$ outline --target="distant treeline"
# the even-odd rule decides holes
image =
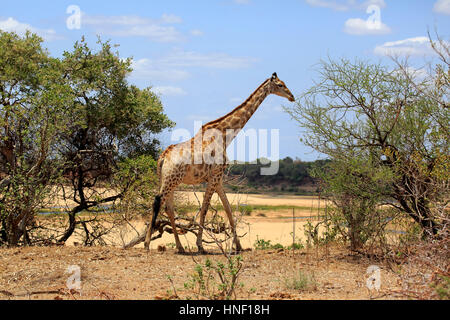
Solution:
[[[273,175],[261,175],[261,167],[269,167],[266,160],[262,162],[259,158],[257,163],[239,162],[235,162],[230,165],[229,176],[242,176],[244,186],[252,189],[276,192],[289,192],[305,194],[310,193],[315,193],[317,188],[316,180],[310,176],[310,170],[314,167],[322,167],[330,160],[317,160],[313,162],[305,162],[298,159],[293,160],[290,156],[278,161],[279,169],[277,174]],[[238,190],[240,187],[231,185],[230,189]],[[241,188],[243,187],[241,182]]]

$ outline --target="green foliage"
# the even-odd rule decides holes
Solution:
[[[449,300],[450,298],[450,278],[449,276],[441,275],[437,275],[436,278],[437,278],[431,285],[431,286],[436,292],[440,300]]]
[[[408,65],[398,63],[398,70],[391,71],[385,66],[358,60],[352,61],[342,59],[323,61],[319,64],[319,78],[314,86],[304,93],[297,101],[297,106],[286,110],[305,130],[303,142],[333,160],[332,173],[319,177],[327,186],[328,190],[339,203],[340,213],[350,225],[352,235],[358,247],[372,233],[361,219],[365,216],[383,214],[373,206],[381,200],[389,200],[390,205],[407,214],[416,221],[426,234],[436,234],[446,213],[440,209],[448,197],[449,148],[448,139],[450,115],[447,103],[449,84],[441,83],[437,89],[435,79],[441,79],[439,69],[421,82],[410,76]],[[448,51],[443,50],[441,57],[448,57]],[[448,65],[443,69],[448,71]]]
[[[124,191],[120,202],[116,206],[116,210],[120,211],[128,220],[132,220],[133,218],[146,216],[150,212],[158,183],[156,173],[156,162],[151,155],[142,155],[135,158],[125,158],[118,163],[118,169],[113,178],[115,185],[121,186]]]
[[[276,249],[274,250],[280,249],[284,249],[284,246],[278,243],[274,244],[271,243],[271,240],[258,239],[260,238],[258,236],[257,239],[254,244],[254,248],[257,250],[263,250]]]
[[[76,220],[76,214],[128,196],[128,205],[135,195],[139,203],[134,205],[135,208],[150,199],[155,182],[155,160],[159,151],[159,141],[153,136],[174,125],[163,112],[162,102],[149,88],[141,89],[127,83],[127,77],[131,70],[131,59],[121,59],[109,42],[98,41],[98,51],[91,49],[84,39],[75,43],[72,51],[66,51],[61,58],[52,58],[41,45],[42,39],[30,32],[20,38],[16,33],[0,32],[0,222],[1,240],[15,246],[23,235],[27,242],[33,241],[27,231],[33,228],[33,217],[42,205],[42,201],[56,184],[66,179],[72,180],[66,184],[65,197],[77,204],[69,214],[69,227],[59,240],[63,242],[72,234],[78,224],[86,222]],[[99,186],[117,195],[104,196],[97,192]],[[66,189],[68,185],[72,186],[72,191]],[[92,230],[93,226],[82,230]]]
[[[319,166],[323,165],[328,161],[324,160],[318,160],[314,162],[304,162],[297,159],[295,161],[289,157],[279,160],[279,171],[274,175],[261,175],[261,168],[269,166],[264,161],[258,160],[256,164],[244,163],[235,163],[230,166],[229,173],[231,175],[236,175],[245,177],[247,181],[247,187],[259,188],[263,187],[268,188],[273,188],[276,184],[281,188],[277,191],[296,193],[302,192],[299,187],[314,182],[309,173],[310,168],[315,165]],[[242,190],[243,186],[230,186],[230,187],[234,193]],[[271,190],[276,192],[275,188]]]
[[[297,240],[297,241],[293,243],[287,247],[287,250],[299,250],[304,249],[304,245],[300,242],[302,241]]]
[[[62,80],[59,60],[49,57],[48,52],[41,47],[42,39],[28,31],[24,37],[19,37],[16,33],[0,32],[0,230],[2,234],[0,241],[12,246],[17,245],[20,238],[24,235],[25,241],[29,242],[27,227],[33,224],[33,217],[42,205],[42,201],[49,192],[61,173],[58,166],[61,162],[56,152],[56,139],[59,132],[64,132],[69,119],[67,115],[67,104],[70,99],[70,89]]]
[[[142,154],[148,154],[156,158],[158,150],[158,141],[151,137],[148,133],[154,134],[174,125],[163,112],[163,106],[158,97],[148,88],[140,89],[133,85],[128,85],[126,77],[131,71],[131,59],[121,59],[118,53],[113,52],[113,48],[109,42],[97,41],[100,48],[96,53],[91,49],[83,38],[80,42],[76,42],[72,51],[64,52],[62,62],[64,73],[70,76],[69,80],[74,98],[72,108],[72,135],[65,138],[72,147],[83,147],[80,143],[88,144],[87,147],[92,148],[106,140],[107,145],[101,145],[102,149],[111,150],[111,140],[115,140],[117,150],[123,156],[132,157]]]
[[[176,244],[173,242],[169,243],[166,243],[166,246],[173,249],[176,248]]]
[[[419,242],[422,236],[422,231],[420,225],[413,223],[410,221],[405,221],[403,218],[402,220],[396,221],[395,226],[396,224],[396,228],[400,230],[404,230],[404,234],[400,234],[399,237],[399,243],[408,246],[408,244]]]
[[[239,207],[239,211],[242,215],[246,216],[250,216],[253,210],[253,207],[250,205],[240,205]]]
[[[270,240],[259,239],[257,236],[257,239],[254,244],[254,248],[257,250],[276,250],[283,249],[290,250],[294,249],[299,250],[304,248],[304,245],[303,245],[301,240],[297,238],[295,242],[292,244],[286,247],[279,243],[272,244]]]
[[[153,135],[159,133],[163,130],[174,125],[163,112],[162,102],[149,88],[141,89],[127,83],[127,76],[131,71],[131,59],[121,59],[118,53],[114,52],[110,43],[98,40],[98,51],[91,49],[83,38],[80,42],[76,42],[72,51],[65,51],[61,62],[66,81],[70,84],[73,97],[70,117],[72,121],[68,133],[60,136],[60,153],[65,161],[64,170],[66,175],[71,181],[72,191],[69,197],[75,201],[77,205],[69,215],[69,226],[60,240],[64,243],[71,235],[78,223],[75,215],[100,203],[113,203],[120,199],[125,200],[119,204],[128,217],[147,212],[154,192],[156,160],[159,149],[159,142]],[[101,195],[95,191],[100,185],[104,188],[114,190],[114,195]]]
[[[284,249],[284,246],[279,243],[277,243],[271,246],[272,249],[277,249],[275,250],[280,249]]]
[[[313,226],[308,223],[305,227],[305,232],[315,245],[324,242],[334,240],[338,234],[345,240],[350,240],[352,250],[358,250],[370,239],[375,235],[380,236],[384,234],[384,228],[394,218],[393,211],[378,206],[390,192],[390,186],[393,179],[391,172],[388,168],[375,166],[368,160],[355,157],[346,161],[332,161],[324,169],[314,170],[312,175],[322,180],[323,196],[329,198],[333,204],[327,206],[328,220],[322,221],[329,232],[320,238],[318,230],[319,225]]]
[[[307,291],[316,290],[317,288],[317,282],[315,278],[313,273],[306,273],[300,270],[299,270],[297,274],[293,275],[291,278],[285,277],[283,278],[283,282],[284,286],[288,289],[300,291]]]
[[[258,239],[260,238],[257,235],[257,239],[254,244],[254,248],[257,250],[264,250],[271,249],[272,247],[271,240]]]
[[[198,299],[201,297],[205,297],[209,299],[223,299],[228,300],[236,297],[235,291],[239,286],[237,282],[240,273],[242,269],[242,256],[234,256],[232,257],[228,257],[226,263],[218,261],[212,261],[208,258],[204,264],[196,264],[194,271],[189,280],[184,284],[184,288],[191,290],[194,292]]]

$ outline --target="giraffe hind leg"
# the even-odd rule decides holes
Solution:
[[[152,236],[153,231],[160,208],[164,208],[164,204],[168,203],[169,207],[173,207],[173,193],[175,189],[183,179],[183,174],[174,174],[178,171],[175,170],[167,175],[162,179],[162,183],[160,189],[160,193],[155,199],[152,220],[148,227],[145,241],[144,246],[145,250],[149,250],[149,247]],[[182,246],[177,233],[176,228],[173,209],[166,211],[169,217],[170,222],[173,230],[177,248],[179,252],[183,252],[184,250]]]
[[[146,238],[145,237],[144,248],[149,251],[149,247],[152,236],[155,226],[157,217],[159,213],[161,205],[165,205],[164,204],[165,199],[160,195],[156,195],[153,205],[153,211],[151,220],[147,229]]]
[[[173,195],[173,191],[168,197],[166,209],[166,212],[169,218],[172,227],[178,253],[182,254],[186,253],[179,239],[179,237],[178,233],[176,229],[175,216],[174,212]]]

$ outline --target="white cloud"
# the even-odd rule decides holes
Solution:
[[[133,72],[130,77],[140,79],[147,79],[153,82],[166,81],[179,81],[187,79],[191,74],[185,69],[194,68],[231,69],[246,68],[256,61],[256,59],[241,57],[234,57],[224,53],[201,54],[196,52],[176,50],[165,56],[153,59],[144,58],[132,61]]]
[[[368,21],[362,19],[356,18],[352,18],[345,21],[344,31],[349,34],[356,35],[370,35],[387,34],[391,32],[391,29],[386,25],[380,21],[378,24],[372,23]]]
[[[420,68],[408,67],[403,71],[402,70],[398,70],[398,72],[405,72],[407,73],[409,77],[418,81],[422,81],[430,77],[430,73],[424,68]]]
[[[140,79],[148,79],[154,81],[178,81],[183,80],[189,77],[189,73],[183,70],[175,69],[171,67],[164,66],[158,65],[157,61],[153,61],[149,59],[144,58],[137,60],[133,60],[131,66],[133,69],[132,77]]]
[[[178,24],[183,22],[183,20],[179,17],[175,15],[171,14],[163,14],[161,20],[162,23],[173,24]]]
[[[248,4],[252,1],[250,0],[233,0],[234,3],[239,4]]]
[[[128,37],[144,37],[157,42],[175,42],[183,40],[183,37],[179,31],[173,26],[170,24],[178,24],[182,22],[181,18],[175,15],[169,14],[164,14],[158,19],[151,19],[138,16],[90,16],[83,13],[82,20],[82,24],[93,26],[98,33],[115,36]]]
[[[439,0],[434,4],[433,11],[435,12],[443,14],[450,15],[450,0]]]
[[[185,95],[188,93],[182,89],[182,88],[170,86],[156,86],[152,88],[152,91],[159,95],[164,96],[174,96]]]
[[[148,25],[140,25],[138,26],[134,26],[124,29],[118,30],[104,31],[103,34],[108,34],[113,36],[128,37],[144,37],[157,42],[175,42],[180,41],[183,39],[180,33],[172,26]]]
[[[308,4],[315,7],[319,7],[331,9],[337,11],[347,11],[353,9],[365,10],[371,5],[376,5],[380,7],[380,8],[384,8],[386,5],[384,0],[368,0],[364,1],[352,0],[305,0]]]
[[[431,46],[427,37],[415,37],[402,40],[387,42],[382,45],[376,46],[374,53],[378,55],[409,56],[414,55],[429,55],[433,53]]]
[[[214,53],[204,54],[191,51],[186,51],[178,50],[158,60],[158,63],[172,67],[201,67],[223,69],[246,68],[256,61],[255,59],[246,57],[234,57],[224,53]]]
[[[182,18],[172,14],[164,14],[158,19],[152,19],[134,15],[110,16],[104,16],[100,15],[96,16],[87,15],[87,14],[83,12],[82,17],[82,23],[89,25],[120,25],[124,26],[137,25],[156,25],[167,24],[177,24],[182,23]]]
[[[11,32],[15,32],[21,36],[25,35],[27,30],[37,34],[47,41],[50,41],[62,39],[62,37],[56,34],[56,32],[52,29],[42,29],[36,28],[28,24],[20,22],[11,17],[10,17],[5,20],[0,20],[0,29],[4,31]]]
[[[386,4],[384,0],[368,0],[366,1],[365,1],[360,5],[359,6],[360,9],[365,10],[371,5],[375,5],[381,8],[385,8],[386,6]]]
[[[115,25],[128,26],[133,25],[148,24],[153,22],[148,19],[137,16],[90,16],[83,13],[82,16],[82,23],[87,25],[91,25],[95,26],[100,25]]]
[[[190,31],[190,34],[194,36],[202,36],[204,34],[203,31],[196,29],[194,29]]]

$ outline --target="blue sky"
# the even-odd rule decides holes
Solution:
[[[74,42],[84,35],[91,44],[95,43],[97,34],[118,44],[121,57],[132,57],[135,71],[129,76],[129,81],[141,87],[152,86],[160,95],[169,117],[177,123],[177,127],[194,132],[194,120],[209,121],[226,114],[242,102],[266,79],[275,71],[294,94],[298,95],[312,85],[315,75],[315,66],[321,58],[332,57],[361,58],[377,62],[382,61],[389,63],[386,53],[393,52],[400,55],[409,54],[421,62],[431,56],[430,49],[425,39],[428,30],[437,29],[442,38],[448,40],[450,28],[450,0],[232,0],[102,1],[2,1],[0,16],[0,29],[22,33],[28,28],[45,38],[45,45],[53,55],[58,56],[65,50],[70,50]],[[277,96],[269,96],[247,125],[246,129],[280,129],[280,157],[297,157],[306,162],[321,157],[300,143],[301,130],[280,107],[291,105],[288,101]],[[80,29],[69,29],[66,22],[73,12],[67,13],[69,5],[76,5],[82,12]],[[159,136],[165,146],[170,144],[171,133],[167,132]],[[377,23],[375,29],[370,23]]]

